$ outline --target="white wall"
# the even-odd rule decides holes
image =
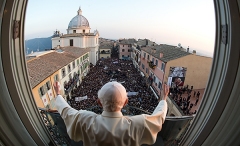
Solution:
[[[92,47],[89,55],[90,59],[90,62],[94,65],[95,65],[97,61],[99,58],[98,59],[99,54],[98,50],[98,46],[94,47]],[[97,54],[97,52],[98,52],[98,53]]]
[[[61,40],[59,43],[60,37],[54,37],[56,38],[52,38],[52,48],[57,47],[59,45],[61,45]]]
[[[99,49],[98,40],[98,34],[95,36],[88,36],[78,37],[74,37],[60,38],[61,40],[59,43],[57,39],[52,40],[53,43],[52,44],[53,47],[57,47],[57,45],[60,45],[61,47],[70,46],[70,39],[73,39],[73,45],[74,47],[85,48],[90,48],[91,50],[89,55],[90,59],[90,61],[94,66],[99,58],[98,47]]]
[[[85,30],[85,33],[90,33],[90,28],[88,27],[79,27],[81,28],[71,29],[67,29],[67,33],[69,34],[73,34],[73,30],[76,30],[76,33],[83,33],[83,30]]]
[[[63,40],[61,44],[61,47],[69,46],[69,40],[71,39],[67,38],[68,39],[64,38],[63,39]]]
[[[173,104],[171,100],[169,99],[170,97],[167,98],[168,109],[169,111],[168,112],[168,116],[171,116],[169,115],[174,114],[176,116],[182,116],[181,112],[179,111],[177,107]]]

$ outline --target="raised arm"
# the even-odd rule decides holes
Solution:
[[[81,124],[78,123],[82,122],[79,120],[82,118],[80,118],[82,111],[79,111],[72,108],[71,107],[64,99],[60,93],[61,93],[61,88],[59,82],[55,82],[54,84],[54,88],[57,95],[55,98],[55,103],[57,111],[59,112],[62,118],[63,119],[67,129],[67,134],[68,132],[69,137],[75,141],[79,141],[82,140],[82,131]]]
[[[168,97],[169,91],[169,86],[166,84],[164,84],[163,88],[162,92],[163,90],[162,95],[162,100],[165,100],[166,101]]]
[[[141,143],[151,144],[155,143],[158,132],[162,129],[162,125],[164,122],[166,117],[167,111],[167,104],[166,100],[168,96],[169,90],[169,86],[165,84],[164,83],[162,94],[162,99],[157,106],[152,114],[153,115],[144,115],[145,121],[145,128],[142,136]]]

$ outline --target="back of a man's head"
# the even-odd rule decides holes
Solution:
[[[99,91],[98,93],[98,97],[102,105],[104,111],[111,112],[113,112],[120,111],[124,105],[127,99],[127,93],[125,88],[119,83],[114,81],[115,82],[109,82],[104,85]]]

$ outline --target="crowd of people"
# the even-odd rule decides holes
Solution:
[[[170,88],[171,97],[175,102],[181,109],[185,115],[189,115],[196,114],[197,110],[192,111],[193,106],[196,106],[198,103],[200,95],[200,92],[198,91],[193,90],[193,86],[190,87],[190,89],[188,85],[187,86],[181,87]],[[191,100],[193,97],[195,100],[196,101],[192,103]]]
[[[75,74],[73,78],[70,78],[70,80],[68,82],[64,83],[64,92],[67,93],[68,93],[69,89],[74,87],[72,86],[75,85],[77,81],[79,78],[79,74]]]
[[[98,97],[97,94],[101,87],[105,84],[110,81],[116,81],[122,83],[128,93],[135,93],[129,96],[128,109],[124,108],[122,112],[128,114],[133,115],[140,114],[139,111],[146,111],[152,113],[159,102],[152,92],[147,86],[144,77],[142,77],[140,73],[134,66],[131,60],[122,60],[115,58],[108,58],[106,59],[101,59],[97,62],[95,66],[91,65],[89,73],[83,79],[79,86],[71,91],[71,99],[68,100],[68,103],[74,108],[78,110],[83,109],[91,110],[99,114],[103,111],[98,105],[96,101]],[[79,101],[74,100],[79,97],[87,97],[86,99]],[[136,108],[130,108],[134,106]]]

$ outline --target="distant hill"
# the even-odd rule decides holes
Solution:
[[[41,51],[48,50],[52,48],[52,43],[51,38],[53,37],[49,37],[45,38],[37,38],[26,40],[25,39],[25,44],[26,50],[25,48],[26,54],[28,54],[32,52],[32,51],[35,52]]]

